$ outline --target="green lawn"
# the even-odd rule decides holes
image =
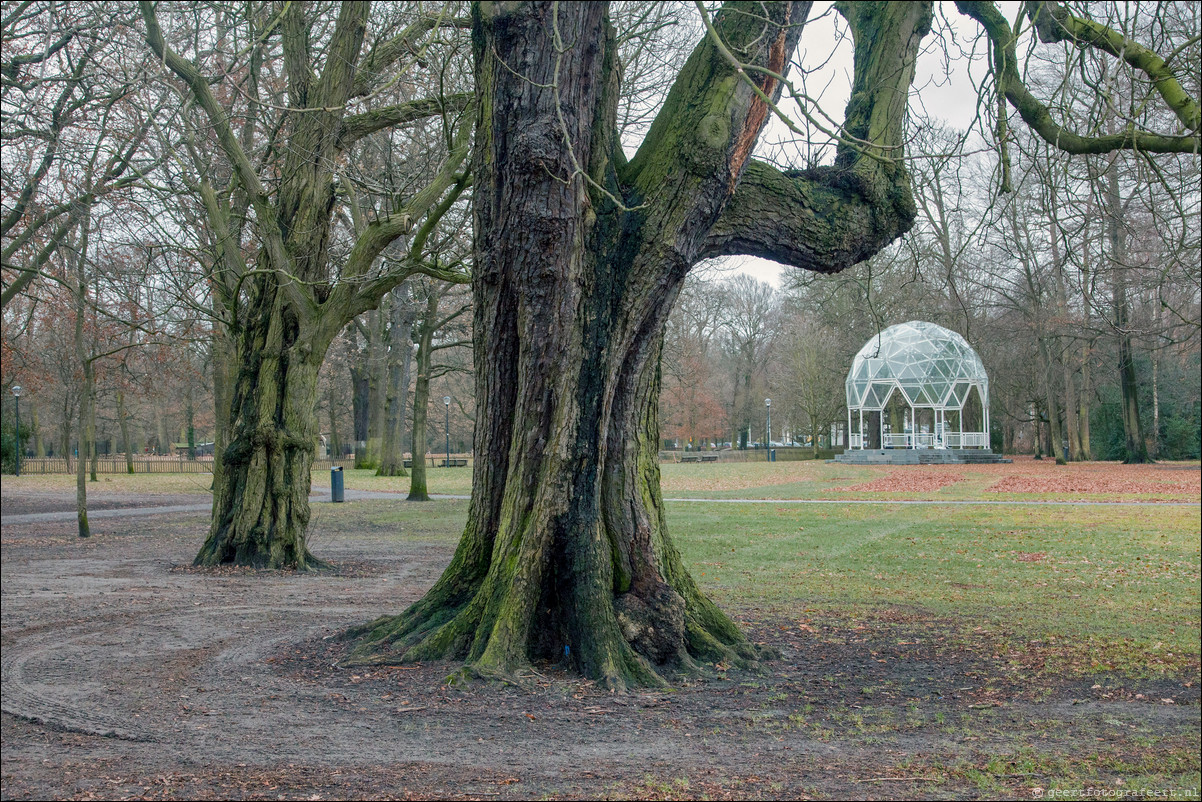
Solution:
[[[1199,644],[1199,509],[1182,507],[1009,507],[866,505],[720,505],[680,502],[669,504],[668,524],[694,575],[723,607],[757,609],[803,621],[834,618],[845,624],[887,610],[911,615],[916,626],[934,626],[955,617],[958,630],[975,632],[985,641],[1044,659],[1069,662],[1084,670],[1114,668],[1140,672],[1197,667]]]
[[[1197,671],[1200,636],[1199,506],[1157,504],[1056,506],[848,504],[712,504],[680,501],[668,503],[669,528],[695,576],[721,605],[753,620],[759,610],[772,617],[853,625],[883,615],[910,617],[915,628],[940,628],[954,619],[957,632],[971,632],[981,648],[1014,651],[1016,661],[1070,665],[1084,671],[1114,667],[1130,672]],[[903,481],[944,474],[907,468],[858,468],[820,463],[663,465],[665,497],[779,497],[783,499],[887,499],[896,494],[835,489],[882,479]],[[455,542],[467,511],[464,502],[438,501],[422,506],[375,502],[315,508],[315,526],[328,516],[363,517],[374,526],[395,526],[402,536]],[[1076,474],[1045,464],[1006,466],[1004,471],[965,470],[941,488],[899,494],[932,500],[1013,500],[1027,496],[1089,501],[1089,493],[1000,494],[987,489],[1005,476],[1104,478],[1130,468],[1112,465],[1069,466]],[[209,487],[202,475],[108,475],[88,487],[92,493],[204,493]],[[1140,467],[1131,486],[1166,488],[1157,501],[1196,497],[1197,465]],[[430,493],[465,495],[470,492],[471,470],[438,468],[428,471]],[[60,491],[73,487],[73,476],[29,476],[5,479],[5,493]],[[409,479],[376,477],[372,471],[346,471],[347,488],[406,493]],[[315,487],[328,486],[328,472],[314,474]]]
[[[681,501],[667,504],[669,530],[697,581],[724,608],[748,623],[785,620],[796,626],[831,625],[838,632],[888,622],[902,637],[942,639],[948,648],[982,650],[1005,655],[1016,668],[1088,673],[1113,669],[1136,675],[1198,673],[1201,564],[1199,508],[1178,506],[1017,506],[712,504]],[[341,508],[320,505],[322,515],[363,514],[373,527],[395,527],[398,536],[454,544],[466,518],[466,502],[436,501],[423,506],[368,502]]]

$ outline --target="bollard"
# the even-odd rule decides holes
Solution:
[[[340,466],[331,467],[331,491],[332,497],[331,502],[338,503],[344,502],[344,487],[343,468]]]

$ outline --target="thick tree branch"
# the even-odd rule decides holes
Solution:
[[[1085,137],[1067,129],[1054,121],[1047,107],[1028,90],[1019,73],[1015,33],[991,0],[956,0],[958,11],[980,23],[993,44],[993,73],[1000,90],[1028,125],[1044,140],[1064,151],[1075,154],[1097,154],[1127,149],[1167,153],[1202,153],[1202,137],[1198,133],[1182,136],[1164,135],[1136,130],[1131,122],[1126,131],[1104,136]],[[1196,103],[1189,98],[1187,103],[1176,96],[1170,104],[1176,103],[1175,113],[1190,115],[1190,104],[1196,110]],[[1099,48],[1106,49],[1094,41],[1080,40]]]
[[[405,124],[446,113],[460,115],[470,104],[473,97],[471,93],[462,93],[446,97],[424,98],[394,105],[350,116],[344,120],[339,142],[340,147],[344,149],[363,137],[382,129]]]
[[[707,36],[692,52],[636,154],[621,170],[623,182],[635,186],[643,198],[660,193],[667,173],[679,172],[694,175],[701,180],[718,180],[732,190],[766,119],[769,108],[756,94],[777,100],[782,88],[779,81],[767,74],[752,82],[741,80],[741,61],[781,75],[800,36],[812,3],[794,2],[744,8],[735,2],[725,5],[712,22],[713,36]],[[734,54],[734,64],[725,54]]]
[[[884,207],[869,201],[848,174],[833,168],[783,172],[761,161],[750,162],[737,189],[709,234],[699,259],[731,254],[756,256],[789,266],[824,273],[835,273],[871,257],[907,230],[913,219],[913,208],[899,210],[891,204]]]
[[[836,7],[849,23],[856,44],[853,86],[843,128],[851,137],[839,144],[835,166],[787,173],[755,160],[748,166],[732,198],[706,239],[701,257],[738,254],[761,256],[787,265],[824,273],[835,272],[867,259],[910,228],[916,215],[909,177],[902,164],[906,103],[919,44],[931,25],[930,4],[840,4]]]
[[[376,46],[367,54],[357,72],[352,97],[361,97],[374,91],[381,77],[386,69],[405,55],[419,56],[417,44],[428,32],[440,27],[470,28],[471,22],[469,17],[448,17],[445,13],[451,6],[443,6],[443,14],[427,16],[420,19],[390,39]]]
[[[342,271],[342,280],[331,291],[325,303],[318,337],[331,339],[355,316],[376,307],[384,296],[409,276],[419,272],[452,283],[466,283],[467,276],[457,271],[440,269],[421,260],[421,252],[430,233],[470,183],[470,178],[457,172],[469,154],[472,129],[471,121],[464,121],[456,133],[451,150],[439,173],[399,211],[367,225],[359,235]],[[412,231],[415,221],[426,218],[409,250],[409,254],[398,267],[367,279],[371,266],[389,244]]]
[[[1071,41],[1079,45],[1094,47],[1124,61],[1150,78],[1157,91],[1187,130],[1198,132],[1202,125],[1202,111],[1196,99],[1190,96],[1166,62],[1160,55],[1118,32],[1091,19],[1073,16],[1063,4],[1053,2],[1027,2],[1026,8],[1027,15],[1034,25],[1040,41],[1046,43]]]

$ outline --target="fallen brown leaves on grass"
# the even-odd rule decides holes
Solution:
[[[1154,465],[1125,465],[1113,463],[1093,463],[1058,466],[1051,462],[1043,463],[1028,460],[1018,464],[1022,470],[1004,477],[987,488],[986,493],[1048,493],[1122,495],[1154,495],[1167,494],[1197,497],[1202,490],[1202,472],[1195,470],[1183,470],[1169,471]]]
[[[937,491],[957,482],[963,478],[957,466],[939,467],[917,467],[905,466],[901,469],[875,480],[839,488],[838,491],[851,492],[916,493]]]

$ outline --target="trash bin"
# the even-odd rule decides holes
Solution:
[[[776,449],[769,449],[769,462],[776,462]]]
[[[331,485],[332,503],[338,503],[344,502],[344,485],[343,468],[340,466],[331,467]]]

